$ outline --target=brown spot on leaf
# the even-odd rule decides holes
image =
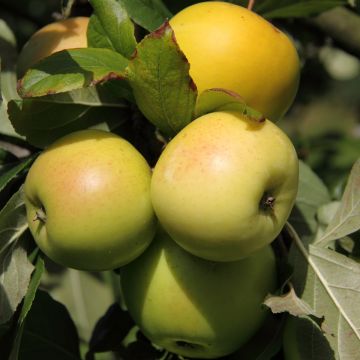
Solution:
[[[197,87],[195,83],[192,78],[190,78],[189,85],[191,90],[195,92],[197,91]]]
[[[161,38],[168,29],[171,29],[170,25],[168,20],[165,20],[163,24],[157,29],[153,31],[153,32],[149,34],[149,37],[157,38]]]
[[[107,75],[100,79],[95,80],[91,81],[90,85],[95,85],[100,84],[107,81],[112,80],[121,80],[125,79],[125,77],[118,74],[114,72],[109,72]]]

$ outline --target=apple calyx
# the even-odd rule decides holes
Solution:
[[[43,206],[42,206],[37,210],[36,211],[36,215],[34,219],[32,220],[35,221],[41,221],[42,223],[46,223],[46,214],[45,210]]]
[[[260,208],[265,211],[269,211],[273,212],[275,204],[276,198],[272,196],[267,193],[265,193],[262,198],[260,202]]]

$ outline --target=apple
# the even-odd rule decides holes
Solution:
[[[204,115],[195,120],[180,131],[168,144],[160,156],[154,168],[151,184],[151,196],[154,209],[160,223],[175,241],[186,250],[197,256],[213,261],[231,261],[243,258],[274,240],[280,232],[286,221],[294,204],[298,186],[298,160],[296,152],[290,140],[282,130],[269,120],[257,122],[236,111],[221,111]]]
[[[283,348],[284,360],[322,359],[335,359],[334,352],[321,328],[311,318],[288,316],[284,327],[283,336]]]
[[[47,25],[34,33],[22,49],[19,55],[17,66],[17,70],[19,77],[23,76],[28,69],[43,58],[47,57],[56,52],[67,49],[87,47],[87,29],[89,21],[89,17],[75,17],[62,20]]]
[[[240,95],[250,106],[264,114],[268,118],[275,121],[282,117],[292,103],[298,88],[300,65],[298,54],[291,40],[282,32],[256,13],[237,5],[219,1],[212,1],[192,5],[179,12],[169,21],[178,44],[190,63],[190,73],[200,93],[207,89],[214,88],[221,88],[233,91]]]
[[[195,358],[215,358],[232,353],[248,341],[263,324],[269,312],[261,305],[265,296],[276,289],[276,270],[274,253],[270,246],[266,246],[246,259],[232,262],[212,262],[193,256],[180,247],[164,232],[160,230],[151,245],[140,257],[120,269],[122,292],[128,311],[144,334],[155,344],[169,351],[183,356]]]
[[[38,246],[49,258],[62,265],[83,270],[103,270],[114,269],[131,261],[142,253],[152,240],[155,233],[156,223],[150,197],[150,188],[151,170],[143,157],[129,142],[114,134],[98,130],[83,130],[65,136],[54,143],[39,156],[31,167],[25,181],[24,192],[29,228]]]

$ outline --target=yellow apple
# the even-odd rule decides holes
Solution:
[[[215,358],[232,353],[248,341],[263,324],[268,313],[262,305],[265,296],[276,288],[276,271],[274,254],[270,246],[266,246],[248,258],[239,261],[222,263],[209,261],[196,257],[183,250],[164,232],[159,232],[150,246],[141,256],[121,269],[121,282],[124,299],[130,314],[143,332],[153,343],[170,351],[187,357],[200,358]]]
[[[169,21],[180,48],[186,56],[190,64],[190,73],[200,93],[207,89],[214,88],[223,88],[236,92],[246,101],[248,105],[261,112],[268,118],[274,121],[279,119],[287,110],[293,102],[298,87],[300,66],[297,52],[293,44],[285,34],[257,14],[247,9],[237,5],[219,1],[209,1],[192,5],[179,12]]]
[[[104,270],[116,268],[132,260],[141,254],[150,243],[155,233],[156,223],[150,199],[150,187],[151,171],[145,159],[131,144],[117,135],[98,130],[83,130],[68,135],[58,140],[43,152],[32,165],[25,181],[24,190],[28,221],[31,232],[40,249],[54,261],[69,267],[85,270]]]
[[[257,122],[236,111],[224,111],[207,114],[195,120],[183,129],[170,141],[161,155],[154,169],[151,184],[151,196],[155,212],[162,226],[179,245],[196,256],[215,261],[229,261],[241,259],[274,240],[280,232],[286,221],[294,204],[298,186],[298,158],[292,143],[283,131],[270,121]]]
[[[67,49],[87,47],[87,29],[89,21],[89,17],[75,17],[64,20],[61,20],[47,25],[35,32],[24,46],[19,55],[17,66],[18,75],[23,76],[26,71],[33,65],[42,59],[56,52]]]

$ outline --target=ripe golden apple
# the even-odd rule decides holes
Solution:
[[[154,210],[162,226],[179,245],[196,256],[215,261],[229,261],[241,259],[273,241],[280,232],[286,221],[294,204],[298,186],[298,158],[292,143],[283,131],[270,121],[257,122],[236,111],[224,111],[207,114],[195,120],[183,129],[170,141],[161,155],[154,169],[151,184],[151,194]]]
[[[116,268],[132,260],[142,253],[150,243],[155,233],[156,223],[150,199],[150,187],[151,171],[145,159],[131,144],[117,135],[98,130],[83,130],[68,135],[55,142],[38,157],[30,169],[24,185],[25,201],[29,226],[35,240],[42,251],[54,261],[69,267],[85,270],[104,270]]]
[[[67,49],[87,47],[87,29],[89,21],[89,17],[73,17],[65,20],[61,20],[47,25],[35,32],[24,46],[19,55],[17,66],[18,75],[23,76],[26,71],[33,65],[42,59],[56,52]]]
[[[204,260],[190,254],[177,245],[165,232],[159,232],[149,248],[138,258],[121,269],[121,281],[124,299],[130,314],[143,332],[153,343],[170,351],[187,357],[200,358],[215,358],[232,353],[248,341],[263,324],[268,313],[261,305],[266,295],[276,289],[276,271],[274,254],[270,246],[266,246],[248,258],[239,261],[222,263]]]
[[[298,88],[300,66],[297,52],[293,44],[285,34],[257,14],[247,9],[237,5],[219,1],[209,1],[192,5],[179,12],[170,20],[170,24],[174,31],[179,46],[186,56],[190,64],[190,74],[198,88],[199,93],[209,88],[222,88],[236,92],[246,101],[248,105],[261,112],[268,118],[274,121],[279,119],[285,113],[292,103]]]

